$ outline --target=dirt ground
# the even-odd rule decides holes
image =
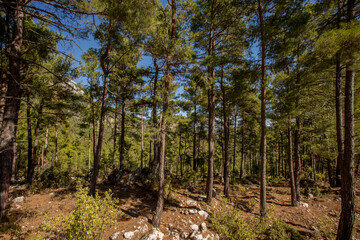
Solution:
[[[290,190],[287,182],[283,181],[275,184],[270,184],[267,188],[267,206],[273,213],[275,217],[280,218],[300,232],[307,239],[324,239],[320,237],[323,232],[335,234],[341,208],[341,202],[338,189],[331,189],[325,184],[320,187],[320,197],[303,197],[300,205],[296,207],[290,206]],[[33,195],[23,186],[12,186],[10,193],[10,201],[9,220],[1,222],[0,233],[0,239],[32,239],[38,232],[38,227],[44,220],[46,215],[51,216],[69,214],[74,208],[76,201],[74,197],[74,188],[47,189]],[[156,193],[150,191],[140,184],[123,186],[119,185],[115,186],[103,183],[99,185],[99,191],[103,192],[111,188],[114,197],[119,199],[119,207],[124,214],[117,222],[116,226],[106,231],[103,239],[107,239],[115,233],[119,233],[118,239],[123,239],[124,233],[132,231],[134,235],[131,239],[139,239],[147,232],[152,229],[151,221],[153,212],[156,206]],[[166,201],[159,230],[165,235],[163,240],[174,239],[184,239],[182,233],[191,234],[190,225],[205,223],[208,228],[201,233],[204,238],[208,235],[208,239],[216,239],[216,233],[208,219],[199,214],[199,210],[214,211],[222,200],[215,200],[211,209],[204,203],[204,196],[200,194],[200,190],[174,189],[172,200]],[[233,185],[230,197],[234,205],[244,210],[244,216],[258,214],[259,210],[259,184],[249,184],[239,185]],[[356,215],[354,231],[354,238],[360,239],[360,195],[358,182],[356,194]],[[223,188],[217,181],[215,187],[219,196]],[[23,201],[13,202],[14,198],[24,196]],[[13,231],[13,237],[10,236]]]

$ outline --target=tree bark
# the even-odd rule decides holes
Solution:
[[[126,107],[127,101],[125,95],[122,99],[122,104],[121,121],[121,125],[120,142],[120,170],[123,170],[124,168],[124,162],[125,144],[125,130],[126,112]]]
[[[258,0],[258,10],[260,26],[260,30],[261,52],[261,138],[260,149],[261,165],[260,169],[261,173],[260,182],[260,214],[263,219],[266,214],[266,118],[265,114],[266,102],[266,84],[267,86],[266,80],[265,73],[266,75],[265,56],[266,56],[265,49],[264,29],[263,18],[263,13],[262,4],[261,0]]]
[[[227,114],[226,99],[226,92],[223,81],[223,65],[221,68],[220,86],[222,94],[222,104],[223,116],[224,122],[223,120],[224,140],[224,195],[229,198],[229,174],[230,176],[229,168],[229,140],[229,122]]]
[[[92,172],[91,171],[91,124],[89,121],[89,132],[88,139],[89,137],[88,144],[88,173]]]
[[[214,173],[214,165],[215,143],[215,71],[213,66],[208,66],[208,81],[210,86],[208,90],[208,110],[209,116],[208,143],[209,147],[208,164],[208,169],[206,193],[207,198],[206,202],[210,205],[212,201],[212,196]],[[209,37],[208,55],[212,57],[215,53],[215,46],[214,25],[213,21],[215,18],[215,2],[216,1],[212,0],[211,5],[211,19]]]
[[[27,159],[28,157],[27,172],[27,182],[30,183],[32,182],[32,176],[34,168],[34,165],[32,155],[33,148],[32,143],[32,132],[31,113],[31,108],[30,97],[30,93],[27,93],[27,112],[26,110],[27,116],[27,131],[28,149],[28,154]]]
[[[153,90],[153,102],[152,117],[154,133],[153,138],[153,143],[154,145],[153,150],[154,158],[153,156],[152,166],[152,170],[153,174],[156,174],[157,172],[158,167],[159,163],[159,157],[158,159],[159,153],[159,146],[157,128],[158,128],[157,111],[157,87],[159,71],[159,68],[157,64],[157,58],[154,58],[153,63],[154,61],[155,72]]]
[[[43,166],[44,168],[47,164],[47,153],[48,143],[49,131],[49,127],[47,124],[45,135],[44,147],[43,158],[44,166]]]
[[[347,240],[352,239],[352,232],[354,223],[355,213],[355,188],[354,165],[355,147],[354,116],[354,94],[355,71],[351,70],[348,66],[346,70],[345,85],[345,129],[344,156],[343,161],[340,168],[341,172],[341,212],[337,235],[337,240]],[[351,0],[348,3],[348,10],[355,3]]]
[[[12,172],[12,163],[14,156],[14,149],[13,145],[15,144],[19,109],[20,108],[21,88],[20,86],[22,82],[21,75],[21,49],[23,37],[23,23],[24,1],[19,0],[14,2],[14,9],[11,10],[11,16],[13,24],[12,33],[12,41],[10,46],[9,63],[9,73],[7,82],[8,86],[6,95],[5,106],[2,125],[1,124],[0,135],[0,218],[4,216],[4,211],[6,208]]]
[[[195,88],[194,103],[194,115],[193,132],[193,169],[196,173],[198,171],[198,167],[197,160],[198,155],[196,147],[196,139],[197,135],[196,131],[197,119],[197,103],[196,98],[197,92]]]
[[[297,203],[295,184],[294,172],[293,163],[293,159],[292,154],[293,156],[292,145],[292,132],[290,124],[291,124],[291,118],[289,115],[288,120],[288,127],[287,131],[288,143],[288,162],[290,179],[291,197],[291,205],[293,206],[297,206],[298,202]]]
[[[101,104],[101,109],[99,129],[98,138],[94,160],[93,174],[92,176],[90,190],[89,194],[93,196],[95,196],[97,180],[100,166],[101,154],[103,138],[104,129],[104,125],[106,109],[107,98],[108,86],[108,74],[109,76],[108,67],[110,55],[110,38],[108,35],[108,40],[107,47],[104,53],[101,57],[100,61],[102,70],[104,74],[104,79],[103,92]],[[111,29],[111,20],[109,20],[109,31],[108,29],[109,33]]]
[[[300,149],[300,121],[299,117],[296,117],[296,128],[294,132],[294,142],[295,162],[295,166],[294,173],[295,185],[296,199],[299,203],[301,198],[300,193],[300,176],[301,168]]]
[[[241,156],[240,173],[240,180],[241,180],[243,176],[245,156],[245,113],[243,113],[242,116],[242,143]]]
[[[233,173],[235,177],[236,165],[236,145],[237,141],[236,143],[237,135],[237,113],[235,113],[234,122],[234,137],[233,141],[234,139],[233,148]]]
[[[37,121],[35,129],[35,136],[33,148],[31,158],[32,158],[31,163],[32,161],[31,169],[28,169],[28,184],[31,185],[33,181],[34,171],[35,173],[36,158],[38,150],[38,146],[40,133],[40,125],[42,120],[42,116],[44,103],[44,98],[42,98],[40,104],[38,112]],[[30,165],[29,166],[30,168]]]
[[[57,164],[58,158],[58,118],[56,115],[55,130],[55,147],[54,145],[55,149],[55,164]]]
[[[118,99],[116,96],[115,102],[114,125],[114,129],[113,146],[113,169],[117,168],[116,167],[116,155],[117,143],[116,139],[117,141],[117,119],[118,103]]]
[[[143,163],[144,147],[144,126],[143,122],[144,118],[143,120],[144,115],[143,106],[141,109],[141,154],[140,159],[141,163],[140,168],[143,169]]]

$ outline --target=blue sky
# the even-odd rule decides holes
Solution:
[[[83,39],[77,38],[71,39],[73,43],[61,43],[58,45],[58,49],[63,52],[67,54],[71,53],[75,59],[79,62],[82,62],[81,55],[85,52],[90,48],[97,48],[99,47],[98,43],[94,39],[90,33],[87,39]],[[152,62],[151,58],[147,56],[143,56],[143,58],[141,61],[138,66],[146,67],[151,66]],[[86,80],[82,77],[77,78],[79,79],[74,79],[75,82],[80,83],[86,84]],[[163,5],[164,6],[168,3],[167,0],[160,0],[160,1]],[[75,64],[76,66],[79,64]]]

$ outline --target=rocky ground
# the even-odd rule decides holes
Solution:
[[[113,197],[119,199],[119,207],[124,214],[113,228],[107,229],[104,235],[104,239],[140,239],[144,240],[159,239],[169,240],[184,239],[220,239],[209,221],[209,215],[219,207],[221,200],[219,194],[222,190],[222,186],[217,183],[215,187],[218,193],[212,207],[205,204],[204,197],[199,189],[190,189],[174,188],[170,198],[166,201],[160,228],[154,229],[151,224],[152,214],[156,206],[156,193],[150,191],[140,182],[136,181],[132,175],[128,174],[117,180],[119,184],[100,183],[100,193],[112,188]],[[330,189],[325,185],[321,186],[320,196],[316,197],[311,195],[303,198],[301,204],[295,208],[290,206],[289,186],[284,182],[269,185],[267,189],[267,205],[274,217],[283,219],[287,223],[291,225],[307,239],[323,239],[325,234],[330,236],[336,232],[336,226],[340,213],[340,204],[339,189]],[[74,188],[64,188],[43,190],[33,195],[23,186],[13,186],[10,193],[10,201],[9,222],[3,222],[0,231],[0,238],[7,239],[32,239],[38,232],[38,227],[44,220],[46,215],[51,216],[62,214],[69,214],[74,208],[76,201],[74,197]],[[251,216],[258,213],[259,185],[255,183],[233,185],[230,198],[235,206],[243,211],[244,217]],[[359,190],[357,193],[356,216],[354,234],[354,239],[360,239],[360,231]]]

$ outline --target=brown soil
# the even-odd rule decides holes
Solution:
[[[308,239],[312,238],[322,239],[322,231],[336,233],[336,228],[340,213],[340,204],[339,189],[329,189],[325,183],[320,189],[322,193],[318,197],[308,198],[303,197],[302,202],[307,204],[295,207],[290,206],[289,188],[287,182],[281,182],[267,187],[267,206],[276,218],[280,218],[292,226]],[[11,239],[11,231],[17,228],[14,239],[31,239],[37,234],[39,225],[44,221],[46,215],[51,216],[62,214],[68,214],[73,210],[75,203],[73,188],[49,189],[32,195],[24,186],[17,186],[11,188],[10,195],[9,220],[1,223],[0,231],[0,239]],[[134,239],[139,239],[148,231],[152,229],[151,221],[153,212],[156,206],[156,194],[137,183],[132,186],[113,186],[105,183],[100,185],[99,191],[103,192],[111,188],[113,192],[113,196],[119,199],[119,208],[125,213],[118,221],[115,227],[109,229],[105,232],[104,239],[108,239],[114,232],[122,232],[117,239],[122,239],[124,232],[135,231]],[[197,213],[191,214],[190,209],[205,210],[209,209],[205,203],[200,191],[191,192],[186,189],[176,189],[171,199],[166,202],[159,231],[165,234],[164,240],[172,239],[174,233],[179,235],[183,232],[191,233],[190,228],[191,222],[198,225],[205,221],[208,228],[203,234],[204,237],[215,233],[209,221]],[[236,185],[232,187],[232,193],[230,197],[235,206],[243,210],[245,215],[253,215],[259,213],[259,184],[249,184],[239,189]],[[360,240],[360,194],[357,190],[356,209],[356,215],[354,231],[354,237]],[[19,196],[24,196],[24,201],[17,203],[10,201]],[[197,207],[185,203],[189,199],[197,201]],[[215,188],[219,194],[222,190],[222,186],[216,183]],[[215,200],[213,210],[219,206],[219,200]],[[251,213],[248,202],[253,202],[254,206]]]

